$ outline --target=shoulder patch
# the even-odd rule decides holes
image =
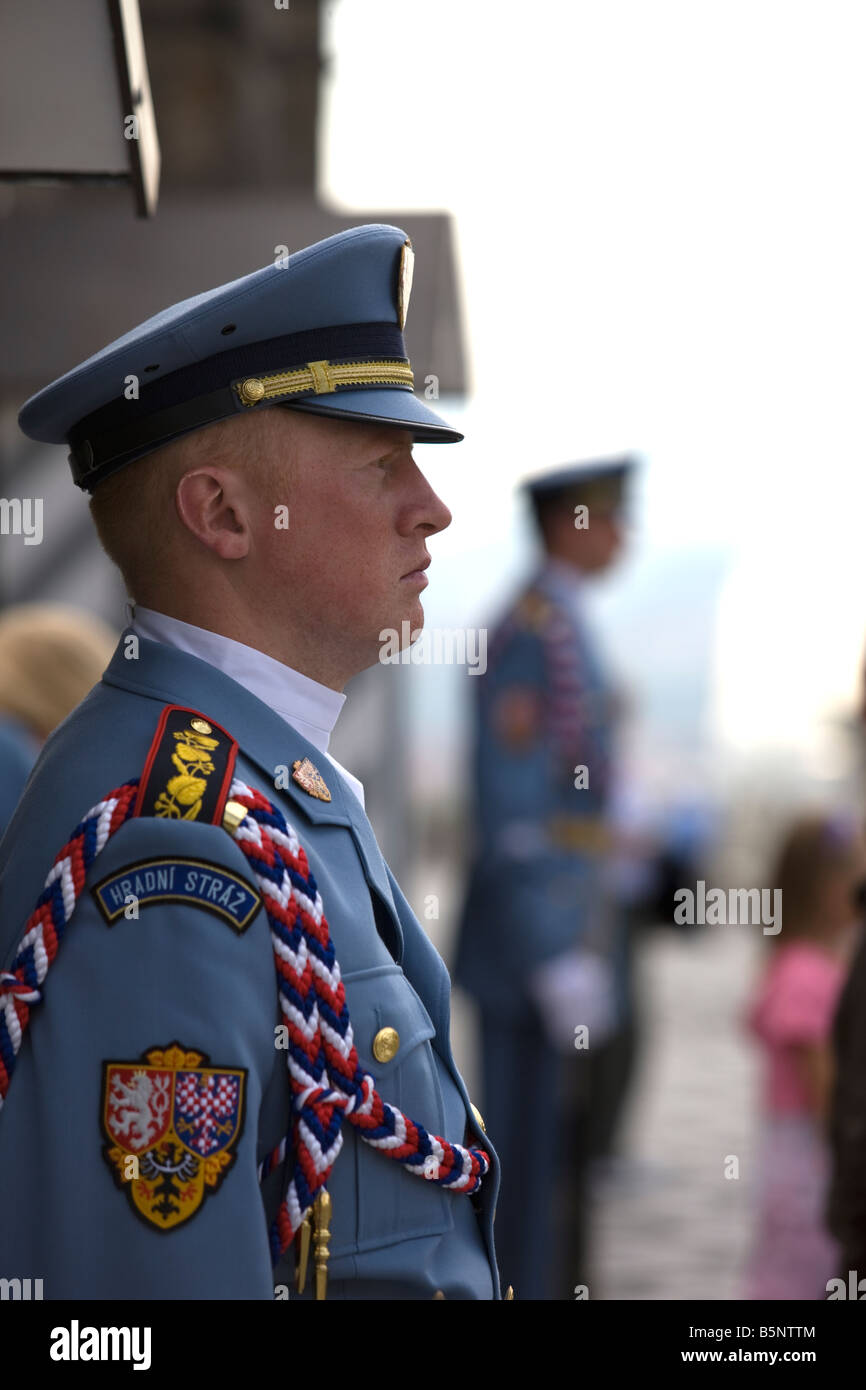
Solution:
[[[529,590],[517,605],[515,612],[515,618],[518,624],[535,632],[543,632],[547,626],[555,610],[549,599],[536,590]]]
[[[515,752],[522,752],[532,747],[542,734],[544,705],[540,692],[533,687],[515,686],[504,691],[496,698],[492,710],[493,729],[498,740],[506,747]]]
[[[126,1191],[132,1209],[153,1228],[166,1232],[186,1222],[199,1212],[206,1197],[216,1193],[235,1159],[234,1149],[243,1129],[247,1069],[211,1067],[207,1055],[172,1042],[167,1048],[151,1048],[138,1059],[103,1063],[102,1128],[107,1142],[102,1152],[118,1187]]]
[[[237,743],[224,729],[197,711],[170,704],[163,709],[142,773],[133,815],[199,821],[205,823],[221,824],[236,759]]]
[[[240,875],[220,865],[196,858],[175,856],[160,856],[142,860],[124,867],[92,886],[91,892],[107,925],[112,926],[133,902],[140,908],[166,902],[187,903],[201,907],[226,920],[240,935],[246,930],[261,905],[261,894]]]

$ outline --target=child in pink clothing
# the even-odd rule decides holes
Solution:
[[[772,884],[782,890],[782,931],[768,938],[771,953],[745,1021],[765,1051],[764,1116],[760,1159],[758,1231],[746,1279],[745,1299],[825,1299],[827,1281],[837,1273],[837,1246],[823,1224],[829,1167],[826,1121],[832,1083],[831,1026],[849,962],[855,926],[854,892],[864,873],[864,852],[859,829],[827,816],[800,819],[786,835]]]

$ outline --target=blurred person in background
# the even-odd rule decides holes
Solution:
[[[861,882],[856,893],[861,929],[850,972],[841,996],[833,1027],[834,1067],[835,1080],[831,1107],[830,1136],[832,1155],[832,1171],[827,1206],[827,1224],[839,1243],[840,1255],[836,1272],[842,1279],[844,1292],[835,1295],[862,1299],[866,1293],[866,935],[861,926],[866,912],[866,882]]]
[[[835,1079],[831,1110],[830,1135],[832,1154],[832,1172],[827,1204],[827,1224],[839,1243],[840,1253],[837,1274],[842,1280],[843,1290],[835,1296],[862,1298],[866,1292],[866,1260],[866,933],[862,929],[850,972],[841,996],[833,1027],[834,1069]],[[865,656],[861,664],[857,725],[859,732],[858,751],[861,785],[866,779],[866,661]],[[856,892],[857,909],[862,922],[866,916],[866,884],[864,880]]]
[[[497,1211],[497,1247],[502,1275],[522,1298],[569,1297],[582,1275],[585,1167],[598,1150],[588,1136],[591,1128],[601,1146],[611,1143],[629,1079],[632,1057],[630,977],[624,920],[610,891],[612,763],[621,701],[604,670],[583,616],[584,584],[611,568],[622,546],[622,505],[633,460],[627,457],[570,465],[526,484],[543,548],[541,565],[491,635],[487,670],[476,685],[475,763],[477,845],[459,930],[455,976],[480,1005],[484,1107],[502,1159],[503,1179]]]
[[[756,1239],[747,1270],[744,1297],[751,1299],[811,1300],[825,1298],[827,1282],[838,1270],[838,1249],[823,1220],[829,1176],[828,1120],[833,1082],[831,1028],[858,931],[853,895],[866,870],[866,852],[860,828],[840,817],[817,815],[798,819],[787,831],[773,872],[772,886],[782,891],[782,931],[768,937],[769,957],[746,1016],[747,1028],[765,1052],[763,1118]]]
[[[0,617],[0,836],[5,831],[43,742],[97,683],[110,660],[117,639],[101,620],[86,612],[63,605],[33,603],[8,608]]]

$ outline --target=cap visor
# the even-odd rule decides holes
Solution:
[[[415,441],[429,443],[459,443],[465,436],[450,426],[409,391],[396,389],[336,392],[326,398],[307,399],[296,402],[279,402],[286,408],[335,418],[396,426],[411,430]]]

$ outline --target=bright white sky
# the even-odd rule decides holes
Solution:
[[[460,621],[452,576],[458,574],[464,621],[481,620],[488,595],[499,594],[515,555],[515,515],[507,485],[529,470],[598,452],[636,446],[647,460],[638,524],[641,561],[683,555],[682,592],[689,590],[688,552],[720,551],[731,559],[716,632],[715,732],[741,751],[815,744],[820,717],[851,702],[866,620],[862,549],[866,444],[866,204],[864,189],[866,7],[836,0],[651,0],[537,0],[531,5],[481,0],[336,0],[324,39],[334,67],[322,132],[322,194],[350,209],[446,209],[454,215],[472,369],[472,392],[460,414],[468,441],[452,450],[421,449],[418,459],[454,511],[455,523],[434,542],[427,624]],[[619,578],[624,605],[641,572],[635,562]],[[674,601],[658,624],[678,621]]]

